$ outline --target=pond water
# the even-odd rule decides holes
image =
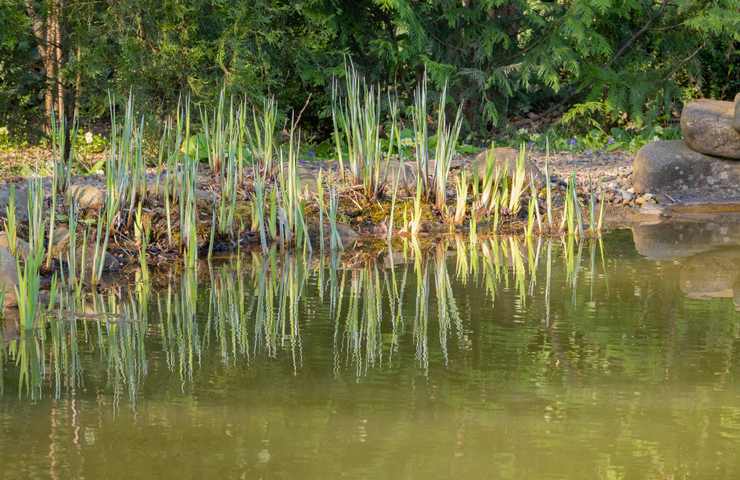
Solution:
[[[657,259],[628,231],[617,231],[598,242],[526,241],[513,239],[449,239],[423,248],[410,244],[392,253],[318,257],[242,255],[172,278],[112,289],[97,295],[60,294],[43,330],[21,334],[6,320],[0,358],[0,478],[477,478],[526,479],[740,478],[740,312],[740,248],[718,245]]]

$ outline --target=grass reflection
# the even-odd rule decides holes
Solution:
[[[90,292],[64,281],[56,283],[40,328],[13,333],[8,327],[0,350],[1,392],[5,392],[8,378],[17,378],[16,394],[25,398],[74,396],[91,378],[116,400],[124,396],[134,404],[150,372],[153,352],[162,352],[154,357],[185,387],[196,382],[196,374],[211,357],[227,368],[260,368],[255,362],[288,360],[295,375],[304,367],[303,330],[309,321],[328,318],[333,332],[331,344],[335,376],[346,370],[358,378],[377,368],[392,368],[404,360],[404,355],[411,354],[424,375],[434,360],[448,365],[451,349],[467,349],[466,331],[469,313],[461,314],[462,308],[470,309],[469,291],[485,292],[488,311],[495,312],[495,300],[507,292],[517,300],[502,306],[502,311],[522,315],[533,297],[544,299],[544,326],[550,325],[557,252],[561,253],[564,276],[576,302],[583,245],[567,237],[561,249],[550,240],[483,236],[473,238],[451,237],[428,245],[412,239],[362,257],[337,250],[317,257],[287,254],[274,247],[265,252],[252,252],[206,268],[187,269],[163,287],[154,287],[154,274],[135,278],[133,285],[121,285],[101,292]],[[594,301],[598,252],[604,253],[601,245],[590,243],[588,260],[589,301]],[[407,335],[413,347],[405,353],[402,348]]]

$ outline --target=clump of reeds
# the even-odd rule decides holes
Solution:
[[[452,161],[455,155],[457,142],[462,123],[462,105],[458,108],[454,122],[449,126],[447,122],[445,109],[447,85],[445,84],[439,101],[438,108],[437,130],[436,132],[437,140],[435,152],[435,168],[434,175],[435,195],[435,206],[439,211],[443,211],[446,207],[446,198],[447,182]]]
[[[421,230],[422,216],[422,205],[423,207],[422,199],[423,187],[421,178],[417,176],[417,181],[416,192],[414,197],[412,214],[410,220],[408,216],[407,208],[404,209],[404,227],[402,231],[403,233],[407,233],[413,238],[417,237]]]
[[[35,177],[28,180],[28,198],[27,202],[28,210],[28,252],[24,259],[17,255],[16,262],[18,281],[16,292],[20,322],[24,329],[33,329],[40,308],[39,303],[40,281],[44,250],[44,218],[43,213],[44,193],[42,179]]]
[[[328,216],[330,227],[330,248],[333,250],[343,248],[342,241],[337,226],[337,218],[339,205],[338,194],[336,188],[331,188],[329,194],[329,203]]]
[[[446,201],[447,183],[450,170],[456,151],[457,143],[462,123],[461,106],[458,109],[454,120],[450,125],[447,120],[446,111],[447,84],[444,85],[437,107],[437,117],[436,146],[434,152],[434,170],[430,173],[430,140],[427,122],[427,76],[425,71],[421,81],[415,90],[414,99],[414,107],[412,113],[412,121],[414,133],[414,143],[416,175],[421,178],[422,191],[426,200],[431,200],[433,195],[435,208],[443,214],[446,207]]]
[[[225,108],[225,93],[222,88],[217,105],[212,114],[201,111],[201,116],[207,148],[207,155],[212,172],[217,176],[219,185],[219,193],[217,205],[217,213],[214,217],[214,222],[220,235],[227,235],[233,238],[237,201],[237,187],[241,178],[241,167],[240,153],[245,147],[241,132],[247,130],[243,123],[245,116],[241,113],[243,108],[235,108],[233,98],[229,103],[229,109]],[[270,165],[263,168],[271,168]],[[257,129],[261,132],[259,125]],[[264,140],[260,139],[259,144]],[[257,154],[256,150],[253,156]]]
[[[52,174],[54,185],[54,193],[64,193],[69,186],[71,179],[72,167],[74,159],[74,144],[77,130],[76,125],[77,122],[75,118],[72,126],[69,130],[69,145],[68,142],[68,135],[66,121],[63,114],[58,116],[54,108],[52,109],[51,116],[50,135],[53,167]]]
[[[592,189],[589,196],[589,230],[590,234],[596,236],[600,235],[602,231],[605,203],[602,193],[597,201],[596,193]],[[599,204],[597,213],[597,202]]]
[[[566,232],[570,236],[583,236],[582,216],[580,202],[577,194],[576,177],[574,172],[569,178],[566,189],[563,208],[563,217],[561,221],[560,230]]]
[[[8,247],[11,254],[15,256],[17,247],[17,228],[16,205],[16,194],[15,185],[11,185],[10,188],[8,202],[6,206],[6,218],[4,223],[4,227],[8,243]]]
[[[511,176],[511,188],[509,193],[508,206],[509,215],[515,215],[519,212],[521,203],[521,198],[525,190],[526,184],[526,178],[527,174],[525,166],[526,156],[526,148],[524,144],[522,144],[519,150],[514,170]]]
[[[330,187],[328,205],[325,198],[323,170],[320,170],[317,180],[317,190],[316,197],[319,209],[319,229],[320,245],[323,250],[325,240],[324,236],[325,216],[329,225],[330,245],[330,249],[334,250],[338,248],[342,249],[342,244],[337,225],[338,203],[338,195],[335,187]]]
[[[340,96],[339,85],[335,78],[332,85],[332,114],[336,152],[340,170],[344,176],[346,166],[349,171],[351,183],[362,185],[366,198],[376,198],[383,190],[391,151],[395,136],[393,130],[389,136],[389,145],[388,152],[384,154],[381,144],[380,135],[382,128],[380,87],[368,86],[365,81],[357,72],[350,60],[345,66],[345,81],[344,96]],[[390,109],[397,108],[397,104],[391,102]],[[344,151],[345,145],[347,150],[346,165]],[[392,112],[392,118],[396,119],[396,114]]]
[[[456,206],[453,221],[454,225],[461,225],[465,219],[467,203],[468,189],[468,182],[466,173],[463,171],[457,176],[456,191]]]
[[[277,198],[277,218],[280,241],[282,245],[294,243],[294,246],[311,249],[311,245],[304,213],[304,202],[301,192],[301,183],[298,174],[297,164],[300,147],[300,134],[294,122],[291,128],[287,155],[283,155],[282,149],[279,156],[280,162],[277,187],[279,191]]]
[[[255,175],[260,172],[263,176],[270,177],[274,172],[274,160],[276,144],[275,135],[275,131],[277,119],[277,103],[273,97],[269,97],[264,100],[261,112],[259,114],[253,108],[252,115],[252,129],[244,128],[247,134],[247,138],[249,143]]]

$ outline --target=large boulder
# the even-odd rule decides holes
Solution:
[[[680,194],[692,191],[709,191],[719,197],[730,197],[739,194],[738,187],[740,183],[740,162],[716,158],[691,150],[683,141],[656,141],[646,145],[638,151],[633,163],[633,187],[638,193],[647,192],[675,193]]]
[[[0,247],[0,290],[4,292],[3,299],[3,307],[11,307],[17,305],[17,301],[15,288],[18,283],[18,279],[16,267],[16,260],[6,248]]]
[[[740,132],[732,126],[736,119],[735,111],[736,107],[735,102],[729,102],[705,99],[701,99],[690,103],[684,107],[681,116],[681,128],[684,139],[688,146],[695,151],[715,156],[733,159],[740,159]]]
[[[68,195],[76,201],[79,208],[85,210],[89,209],[94,210],[100,210],[104,206],[106,198],[106,194],[103,187],[89,183],[76,183],[69,186],[67,191]]]

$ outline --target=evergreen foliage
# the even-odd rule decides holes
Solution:
[[[370,83],[397,85],[399,93],[412,92],[426,68],[437,92],[447,81],[450,104],[463,105],[464,131],[481,134],[531,112],[565,113],[570,122],[593,121],[638,125],[668,118],[685,99],[700,95],[731,99],[740,88],[736,45],[740,37],[740,2],[736,0],[318,0],[252,0],[244,3],[219,0],[63,0],[0,0],[0,123],[16,131],[42,130],[50,113],[44,95],[51,95],[70,120],[76,111],[86,124],[106,119],[108,92],[133,93],[158,114],[173,111],[182,92],[189,92],[196,103],[215,103],[223,85],[228,93],[244,94],[258,106],[273,94],[281,107],[298,109],[311,99],[302,119],[306,127],[326,138],[331,130],[331,77],[342,74],[347,54]],[[410,107],[414,99],[401,97],[401,104]],[[57,51],[56,63],[46,61]]]

